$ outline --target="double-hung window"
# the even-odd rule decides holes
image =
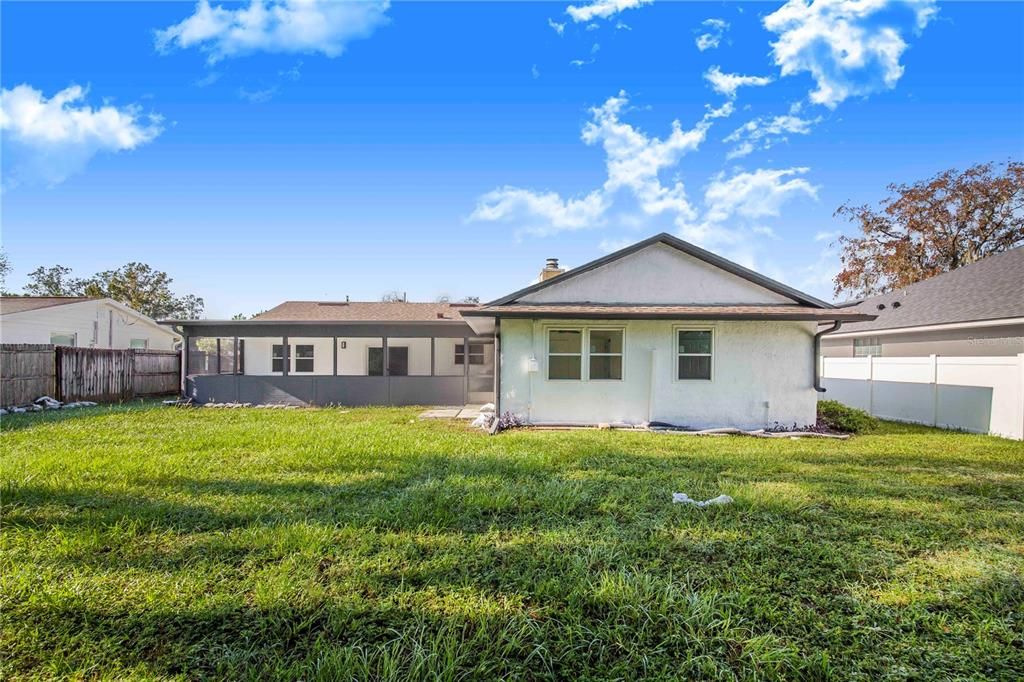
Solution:
[[[311,344],[299,344],[294,346],[295,351],[294,368],[295,373],[314,373],[314,346]]]
[[[623,375],[623,339],[624,333],[622,329],[552,329],[548,331],[548,380],[621,380]]]
[[[682,380],[711,380],[712,376],[713,342],[713,333],[711,329],[680,329],[676,331],[677,337],[677,379]]]
[[[583,330],[548,330],[548,380],[578,380],[582,378]]]
[[[621,329],[616,330],[602,329],[589,329],[588,333],[589,343],[589,380],[622,380],[623,343],[623,333]]]
[[[284,369],[284,344],[273,344],[271,358],[272,363],[271,372],[279,372],[283,373]]]

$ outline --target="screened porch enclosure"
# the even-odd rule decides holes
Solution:
[[[312,334],[311,330],[276,327],[274,336],[241,322],[236,328],[216,329],[188,328],[185,376],[185,394],[198,402],[236,402],[260,404],[331,405],[357,406],[370,405],[456,405],[491,402],[494,396],[495,364],[493,339],[467,335],[468,326],[458,325],[458,329],[422,330],[406,325],[396,329],[337,329],[337,335]]]

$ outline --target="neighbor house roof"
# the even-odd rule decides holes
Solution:
[[[1,296],[0,301],[0,314],[9,314],[89,301],[94,299],[87,297],[49,297],[27,296]]]
[[[479,308],[478,304],[399,302],[375,302],[285,301],[277,306],[253,317],[251,321],[349,321],[372,322],[383,321],[406,322],[418,322],[450,320],[460,321],[464,311]]]
[[[862,332],[1024,317],[1024,247],[1018,247],[946,273],[941,274],[886,294],[869,297],[843,309],[877,315],[876,320],[844,325],[841,333]]]
[[[654,318],[677,319],[812,320],[860,320],[871,319],[871,315],[858,312],[798,305],[642,305],[605,304],[508,304],[504,305],[488,305],[475,310],[465,312],[465,316],[483,316],[537,318],[620,319],[649,319]]]
[[[832,308],[832,305],[701,248],[667,233],[661,233],[570,270],[562,274],[534,284],[488,303],[488,306],[507,305],[527,295],[552,285],[557,284],[625,257],[658,243],[667,245],[691,256],[801,304],[817,308]]]

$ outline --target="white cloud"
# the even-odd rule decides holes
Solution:
[[[705,189],[702,213],[698,220],[686,220],[681,216],[676,222],[680,237],[706,247],[725,251],[729,257],[742,263],[745,258],[753,262],[752,244],[759,238],[777,239],[771,227],[762,223],[761,219],[779,216],[783,205],[790,200],[802,197],[816,199],[818,188],[798,176],[807,173],[807,168],[761,169],[751,172],[739,172],[728,178],[722,172],[714,177]]]
[[[193,85],[200,88],[207,87],[214,84],[221,78],[222,74],[220,72],[212,71],[204,76],[194,81]]]
[[[249,90],[243,87],[238,90],[239,97],[252,103],[265,103],[271,100],[278,92],[278,88],[275,86],[267,88],[255,90]]]
[[[814,238],[813,238],[815,242],[828,241],[832,241],[839,237],[841,233],[838,231],[820,231],[815,234]]]
[[[247,6],[229,10],[222,5],[212,6],[208,0],[199,0],[193,14],[177,24],[156,32],[155,40],[157,49],[163,53],[175,48],[197,47],[208,54],[208,62],[213,63],[225,58],[260,52],[285,53],[321,53],[329,57],[339,56],[350,41],[370,36],[376,28],[386,22],[387,0],[367,0],[359,2],[338,2],[331,0],[251,0]]]
[[[772,53],[783,77],[809,71],[818,88],[810,93],[810,101],[833,108],[848,97],[865,95],[894,87],[905,70],[899,61],[907,46],[902,36],[907,32],[919,33],[938,12],[935,0],[817,0],[813,2],[802,0],[789,0],[781,8],[763,18],[763,26],[780,37],[772,46]]]
[[[595,0],[589,4],[578,6],[569,6],[566,10],[575,23],[589,22],[596,18],[606,19],[624,10],[636,8],[650,3],[654,0]]]
[[[668,168],[675,166],[683,155],[698,148],[705,139],[712,115],[718,110],[709,111],[692,129],[684,130],[678,120],[673,121],[671,133],[663,140],[649,136],[631,125],[620,120],[620,115],[628,104],[626,92],[620,92],[618,96],[609,98],[602,106],[591,109],[591,120],[583,128],[581,138],[588,145],[600,143],[605,151],[608,178],[604,186],[606,192],[613,193],[623,188],[631,190],[646,213],[655,214],[669,210],[689,215],[693,212],[687,200],[683,184],[677,181],[670,187],[662,186],[658,174]]]
[[[566,25],[565,23],[558,23],[548,17],[548,24],[559,36],[563,35]]]
[[[695,41],[697,47],[701,52],[711,49],[717,48],[720,44],[725,32],[729,29],[730,24],[723,19],[715,18],[710,18],[703,21],[702,25],[708,30],[704,33],[698,35]]]
[[[631,27],[620,20],[616,23],[615,28],[617,30],[625,30],[632,31]]]
[[[714,178],[705,191],[706,221],[713,223],[719,223],[735,216],[754,219],[779,215],[782,204],[791,198],[802,195],[816,200],[818,188],[799,176],[803,175],[809,170],[806,166],[786,169],[759,169],[753,172],[742,172],[726,179],[721,173]]]
[[[83,169],[90,159],[99,152],[115,152],[132,150],[155,139],[162,131],[162,118],[154,114],[144,115],[137,106],[132,105],[119,108],[107,103],[95,109],[84,102],[88,90],[77,85],[72,85],[47,99],[42,92],[22,83],[12,89],[0,89],[0,128],[3,132],[5,185],[10,186],[26,182],[39,182],[52,185]]]
[[[633,244],[637,240],[628,238],[622,238],[618,239],[604,239],[599,244],[599,249],[605,253],[612,253],[628,247]]]
[[[540,76],[540,72],[536,64],[533,64],[531,68],[531,75],[533,79],[538,79]]]
[[[470,220],[506,222],[514,220],[525,226],[525,231],[540,234],[591,227],[599,223],[607,206],[603,193],[597,190],[581,198],[563,199],[555,192],[539,192],[505,185],[480,197]]]
[[[794,115],[783,115],[770,118],[763,117],[755,118],[737,129],[722,141],[727,142],[739,143],[727,153],[726,158],[730,159],[744,156],[754,151],[760,144],[760,149],[766,150],[778,143],[787,140],[786,134],[806,135],[811,132],[812,127],[821,121],[821,116],[814,119],[804,119]]]
[[[741,87],[761,87],[769,84],[774,80],[769,76],[752,76],[722,72],[719,66],[714,65],[703,76],[710,84],[713,90],[730,98],[735,98],[737,90]]]
[[[643,214],[650,216],[666,213],[691,220],[697,215],[687,198],[683,182],[676,180],[666,186],[660,179],[660,174],[677,165],[682,156],[697,149],[704,140],[713,119],[727,115],[733,110],[730,102],[717,109],[709,107],[703,117],[690,129],[684,129],[678,121],[673,122],[668,136],[662,139],[648,135],[620,118],[627,109],[630,100],[624,91],[590,110],[591,118],[581,130],[581,140],[588,145],[600,145],[605,152],[607,178],[602,187],[581,198],[565,199],[553,192],[539,192],[507,185],[481,196],[470,220],[517,222],[528,226],[525,231],[547,233],[604,224],[605,213],[622,194]]]

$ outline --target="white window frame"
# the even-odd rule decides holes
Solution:
[[[297,344],[290,344],[289,353],[291,366],[289,374],[293,374],[310,375],[315,374],[316,370],[315,361],[316,349],[316,344],[308,343],[299,343]],[[297,370],[297,364],[299,359],[304,360],[310,360],[313,364],[312,370]],[[299,358],[297,350],[299,346],[309,346],[312,350],[312,355],[308,357]]]
[[[586,367],[585,375],[587,381],[610,382],[620,382],[625,380],[625,362],[626,332],[625,327],[596,326],[594,327],[587,327],[585,331]],[[592,353],[590,350],[590,336],[593,331],[604,332],[619,332],[621,335],[621,352],[617,353]],[[590,378],[590,359],[592,356],[601,357],[620,357],[620,378]]]
[[[271,342],[271,361],[270,365],[271,375],[283,375],[284,373],[286,354],[286,347],[284,343],[275,343]],[[281,360],[281,370],[274,370],[274,364],[275,360]],[[281,355],[275,355],[275,347],[281,347]]]
[[[149,339],[147,338],[131,338],[129,341],[129,349],[141,349],[145,350],[148,349]],[[133,342],[142,342],[142,344],[140,347],[132,346]]]
[[[868,356],[879,357],[882,355],[882,342],[880,337],[876,336],[867,336],[863,337],[855,337],[852,341],[852,356],[855,357],[870,357]],[[877,348],[877,352],[873,352],[858,354],[859,349],[857,345],[858,341],[864,342],[869,340],[875,343],[865,344],[865,347]]]
[[[544,329],[545,343],[545,380],[558,383],[565,382],[584,381],[586,376],[584,361],[586,345],[586,337],[585,328],[579,326],[565,325],[553,325]],[[557,357],[580,357],[580,377],[577,379],[555,379],[550,377],[550,360],[552,356]],[[551,353],[550,334],[558,331],[579,332],[580,336],[580,347],[578,353]]]
[[[77,338],[78,336],[76,332],[66,331],[51,331],[49,334],[49,339],[50,345],[57,345],[53,343],[53,336],[67,336],[71,337],[72,342],[71,347],[78,347]]]
[[[542,326],[542,331],[544,335],[544,381],[557,383],[574,382],[621,382],[626,380],[626,364],[627,330],[624,326],[563,324],[552,324]],[[595,353],[596,356],[620,356],[622,360],[622,376],[618,379],[590,379],[590,334],[590,330],[599,331],[619,331],[622,335],[622,353]],[[550,361],[551,356],[562,357],[576,357],[577,353],[552,353],[550,349],[550,333],[554,331],[567,331],[580,332],[581,338],[580,360],[581,366],[579,379],[550,379]]]
[[[672,334],[672,372],[673,382],[678,383],[705,382],[710,383],[714,381],[716,371],[716,327],[707,325],[678,325],[673,327]],[[711,334],[711,353],[679,353],[678,336],[681,331],[705,331]],[[706,379],[700,378],[679,378],[679,361],[680,357],[710,357],[710,377]]]

